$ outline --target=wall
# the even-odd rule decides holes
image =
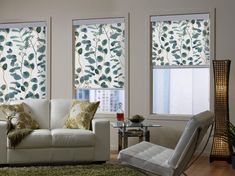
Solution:
[[[150,61],[149,56],[149,45],[148,41],[149,27],[149,15],[160,14],[158,13],[182,12],[201,11],[216,8],[216,46],[215,51],[217,59],[228,59],[235,60],[234,45],[235,37],[234,33],[235,29],[234,17],[235,13],[234,9],[235,5],[235,1],[229,0],[173,0],[39,0],[0,0],[0,21],[18,21],[28,19],[34,20],[43,19],[47,20],[51,17],[52,24],[51,29],[51,91],[51,98],[72,98],[72,19],[122,16],[126,16],[130,12],[130,23],[129,30],[130,34],[129,53],[130,57],[129,80],[130,90],[129,97],[130,105],[129,107],[131,115],[139,113],[149,117],[149,112],[150,97],[149,90],[150,74],[149,65]],[[156,119],[155,121],[163,125],[163,127],[158,129],[153,129],[151,140],[155,142],[166,146],[173,147],[177,141],[184,126],[187,121],[169,121]],[[235,74],[235,62],[232,60],[230,83],[230,113],[231,121],[235,122],[235,91],[235,83],[233,75]],[[115,147],[117,138],[115,130],[110,133],[114,136],[111,139],[112,147]]]

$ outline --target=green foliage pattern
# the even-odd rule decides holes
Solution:
[[[210,41],[209,20],[199,19],[194,20],[188,20],[170,21],[166,21],[152,22],[152,66],[160,66],[173,65],[177,66],[184,65],[209,65],[210,58],[209,41]]]
[[[113,23],[111,24],[101,24],[83,25],[75,26],[75,88],[124,88],[124,69],[125,65],[124,34],[124,23]]]
[[[16,100],[30,98],[46,98],[46,26],[40,26],[38,27],[32,27],[12,28],[0,29],[0,102],[5,102],[11,100]]]

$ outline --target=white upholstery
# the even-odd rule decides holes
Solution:
[[[25,102],[30,108],[31,109],[36,121],[39,123],[40,127],[40,128],[45,129],[49,129],[50,127],[50,113],[49,104],[49,100],[41,99],[28,99],[24,100],[18,100],[10,103],[14,104],[13,103]]]
[[[103,161],[109,160],[110,152],[110,124],[108,120],[94,119],[92,122],[92,130],[72,129],[63,129],[64,117],[69,111],[72,100],[64,99],[57,99],[49,101],[47,100],[41,100],[32,99],[28,100],[23,100],[11,102],[14,103],[25,102],[31,109],[36,119],[39,123],[41,128],[45,129],[37,129],[23,139],[15,148],[11,148],[7,139],[7,123],[4,121],[0,121],[0,164],[29,163],[49,163],[60,162]]]
[[[106,120],[98,119],[94,119],[92,122],[92,129],[94,134],[96,134],[95,145],[95,151],[94,155],[95,161],[105,160],[109,160],[110,156],[110,125]]]
[[[7,152],[7,163],[3,163],[6,164],[20,164],[25,163],[29,164],[40,163],[48,163],[50,162],[52,157],[52,153],[50,148],[37,148],[27,149],[29,148],[23,149],[23,148],[21,149],[8,149]]]
[[[124,164],[126,160],[128,164],[129,164],[135,167],[138,167],[145,170],[150,170],[160,175],[172,175],[173,171],[170,167],[167,161],[168,161],[174,151],[171,149],[143,141],[137,145],[135,145],[121,151],[119,155],[119,159],[120,157]]]
[[[7,141],[7,132],[6,134],[7,128],[7,122],[3,121],[0,121],[0,157],[1,155],[0,160],[0,164],[3,164],[7,162],[7,149],[6,145]]]
[[[22,149],[8,149],[6,155],[7,153],[8,158],[7,159],[7,163],[15,164],[24,163],[30,164],[39,163],[53,163],[60,162],[58,163],[67,162],[71,163],[74,162],[93,161],[94,159],[94,147],[80,147],[76,148],[42,148]]]
[[[198,137],[196,136],[196,130],[199,128],[201,128],[201,136],[198,142],[200,143],[200,141],[204,135],[208,128],[211,123],[212,125],[213,120],[213,116],[214,117],[212,113],[208,111],[205,111],[205,112],[197,114],[190,119],[187,124],[175,149],[175,151],[171,158],[168,160],[169,164],[173,167],[177,167],[179,163],[184,157],[182,157],[182,154],[185,155],[184,151],[187,150],[191,150],[187,147],[191,147],[189,142],[194,138],[192,137]],[[194,149],[192,148],[191,148],[192,150]]]
[[[213,124],[213,113],[209,112],[210,111],[206,111],[192,117],[187,124],[183,133],[175,149],[174,150],[157,145],[147,142],[143,142],[130,147],[121,151],[120,152],[118,158],[121,162],[134,166],[156,174],[164,176],[177,176],[181,174],[187,166],[191,159],[196,149],[206,132],[209,126]]]
[[[75,162],[90,161],[94,161],[94,147],[78,147],[76,148],[54,148],[52,149],[52,153],[51,162],[70,162],[68,163]]]
[[[52,140],[52,147],[87,147],[94,146],[95,144],[95,135],[92,131],[88,130],[78,129],[53,129],[51,130]]]
[[[22,148],[26,149],[26,148],[30,149],[35,148],[46,148],[51,147],[52,139],[51,135],[51,131],[48,129],[38,129],[36,130],[35,130],[29,135],[24,138],[15,148],[18,149]],[[10,148],[9,141],[8,139],[8,146],[6,147]]]
[[[70,109],[71,105],[71,100],[67,99],[52,99],[51,102],[51,129],[62,128],[63,128],[64,123],[65,119],[65,117],[68,113]]]

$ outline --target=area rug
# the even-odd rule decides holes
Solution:
[[[92,164],[90,165],[84,165],[64,166],[41,166],[21,167],[1,167],[0,170],[0,176],[144,176],[145,174],[133,168],[130,168],[126,166],[120,165],[108,164],[104,164],[96,165]]]

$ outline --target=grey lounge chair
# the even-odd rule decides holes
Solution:
[[[161,146],[147,142],[142,142],[120,151],[118,158],[121,163],[130,165],[146,171],[152,173],[163,176],[178,176],[182,174],[187,175],[183,172],[191,165],[192,157],[196,150],[198,146],[207,132],[208,129],[211,125],[211,130],[213,126],[214,114],[208,111],[205,111],[194,116],[189,120],[181,136],[177,145],[174,150]],[[208,141],[211,133],[211,132],[210,132],[206,145]]]

